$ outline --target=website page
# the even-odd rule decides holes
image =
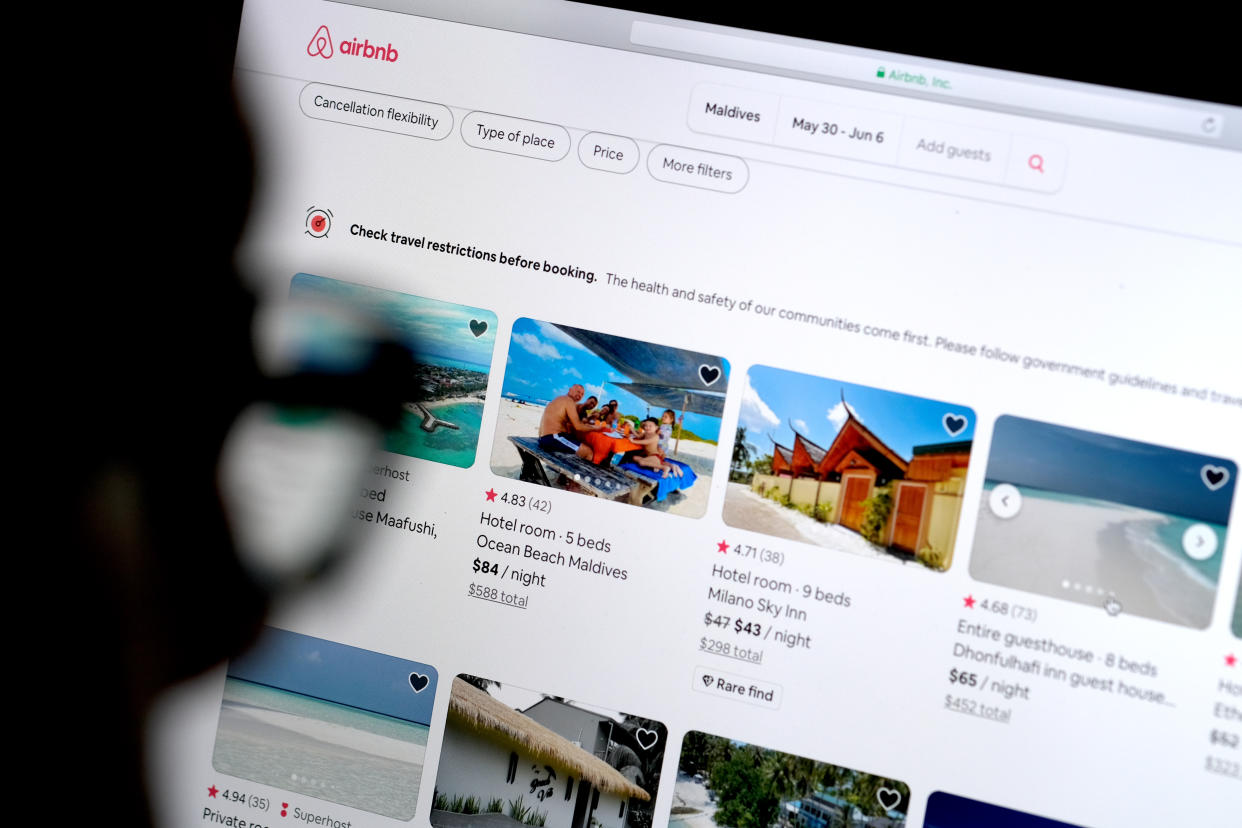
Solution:
[[[498,828],[976,828],[980,826],[1237,826],[1242,818],[1242,630],[1237,464],[1242,455],[1242,199],[1242,154],[1222,147],[525,34],[333,3],[254,0],[244,10],[235,75],[259,162],[255,201],[238,262],[268,306],[308,303],[365,310],[396,330],[417,358],[401,422],[345,482],[351,553],[332,576],[281,601],[255,649],[169,694],[150,731],[157,818],[170,825]],[[959,83],[910,65],[868,70],[899,85]],[[327,524],[309,518],[268,529],[281,537]]]

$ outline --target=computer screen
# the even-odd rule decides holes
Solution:
[[[339,526],[351,552],[330,577],[280,600],[254,648],[167,694],[150,722],[150,785],[156,819],[170,825],[493,828],[975,828],[979,826],[1232,826],[1242,820],[1242,630],[1238,463],[1242,456],[1242,108],[628,11],[566,4],[247,0],[238,37],[234,85],[256,149],[256,195],[236,261],[266,309],[308,306],[363,312],[392,331],[414,355],[400,422],[360,457],[342,503],[291,520],[266,499],[247,504],[269,545]],[[230,472],[245,479],[271,473],[272,457],[251,453]]]

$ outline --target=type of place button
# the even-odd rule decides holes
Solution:
[[[782,689],[779,685],[705,667],[700,666],[695,668],[692,685],[695,690],[719,697],[742,701],[774,709],[780,708]]]
[[[476,111],[469,114],[463,121],[461,132],[464,142],[473,147],[557,162],[569,152],[570,140],[568,133],[563,127],[553,124]]]
[[[630,173],[638,163],[639,151],[635,142],[627,137],[595,132],[590,132],[579,141],[578,154],[582,163],[589,168],[622,174]]]
[[[423,101],[322,84],[314,83],[305,86],[300,95],[300,107],[307,117],[436,140],[444,139],[452,129],[453,117],[449,109],[439,104]]]
[[[648,170],[653,177],[661,181],[729,193],[737,193],[748,183],[749,172],[745,162],[740,158],[672,145],[658,145],[650,151],[647,162]]]

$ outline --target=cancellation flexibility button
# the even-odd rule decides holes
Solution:
[[[466,116],[462,123],[461,132],[464,142],[473,147],[551,161],[559,161],[569,152],[571,138],[563,127],[553,124],[528,120],[514,117],[475,111]]]
[[[436,140],[444,139],[451,131],[453,120],[450,110],[441,104],[322,84],[311,83],[302,90],[299,101],[301,109],[307,117]]]
[[[649,152],[647,164],[650,175],[661,181],[729,193],[737,193],[747,184],[749,175],[748,168],[741,158],[671,145],[658,145]]]

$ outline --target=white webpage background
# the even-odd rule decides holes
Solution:
[[[336,578],[278,606],[275,626],[434,665],[441,675],[415,823],[427,824],[451,676],[463,671],[658,719],[670,728],[655,828],[667,820],[681,736],[696,729],[902,780],[912,788],[908,825],[920,826],[928,794],[942,790],[1083,825],[1234,824],[1241,796],[1237,782],[1201,771],[1220,654],[1238,645],[1228,628],[1242,556],[1236,525],[1227,540],[1212,626],[1204,632],[993,587],[971,580],[967,566],[993,422],[1005,413],[1242,460],[1242,421],[1236,408],[1043,373],[607,287],[604,271],[870,323],[1242,394],[1238,316],[1242,255],[1242,162],[1237,154],[326,3],[261,0],[245,7],[237,75],[255,137],[261,175],[240,262],[260,292],[279,300],[297,271],[486,308],[500,317],[477,460],[469,471],[393,455],[384,461],[413,471],[415,484],[388,486],[393,511],[437,522],[436,542],[377,529],[361,534],[359,554]],[[720,355],[731,361],[731,379],[707,514],[695,521],[554,491],[550,526],[609,537],[628,582],[562,576],[523,613],[465,598],[485,488],[531,492],[533,487],[495,477],[488,467],[511,323],[523,315]],[[895,566],[726,527],[720,516],[744,376],[755,363],[971,405],[979,420],[952,569],[946,574]],[[1069,167],[1061,193],[1038,194],[700,135],[685,127],[692,88],[707,81],[1054,139],[1069,149]],[[1156,708],[1110,696],[1048,691],[1005,726],[941,710],[961,596],[973,591],[1039,606],[1038,635],[1157,662],[1176,708]],[[763,667],[719,665],[783,687],[777,712],[691,692],[692,670],[713,660],[697,650],[716,540],[778,547],[789,557],[779,577],[851,592],[848,612],[819,611],[812,652],[771,649]],[[170,696],[152,733],[158,815],[166,824],[198,824],[201,788],[218,776],[210,766],[223,674],[220,669]],[[660,183],[640,166],[627,176],[589,170],[577,160],[576,141],[589,130],[629,136],[645,154],[658,142],[746,157],[751,179],[735,196]],[[436,142],[306,118],[297,97],[309,81],[438,102],[454,111],[454,133]],[[470,148],[456,130],[472,109],[549,122],[567,128],[576,147],[556,164]],[[351,222],[574,265],[596,272],[595,284],[350,237]],[[320,24],[341,35],[393,42],[402,55],[397,63],[312,58],[305,45]],[[329,240],[303,235],[304,212],[311,204],[331,207],[336,217]],[[388,825],[389,819],[355,811],[355,825]]]

